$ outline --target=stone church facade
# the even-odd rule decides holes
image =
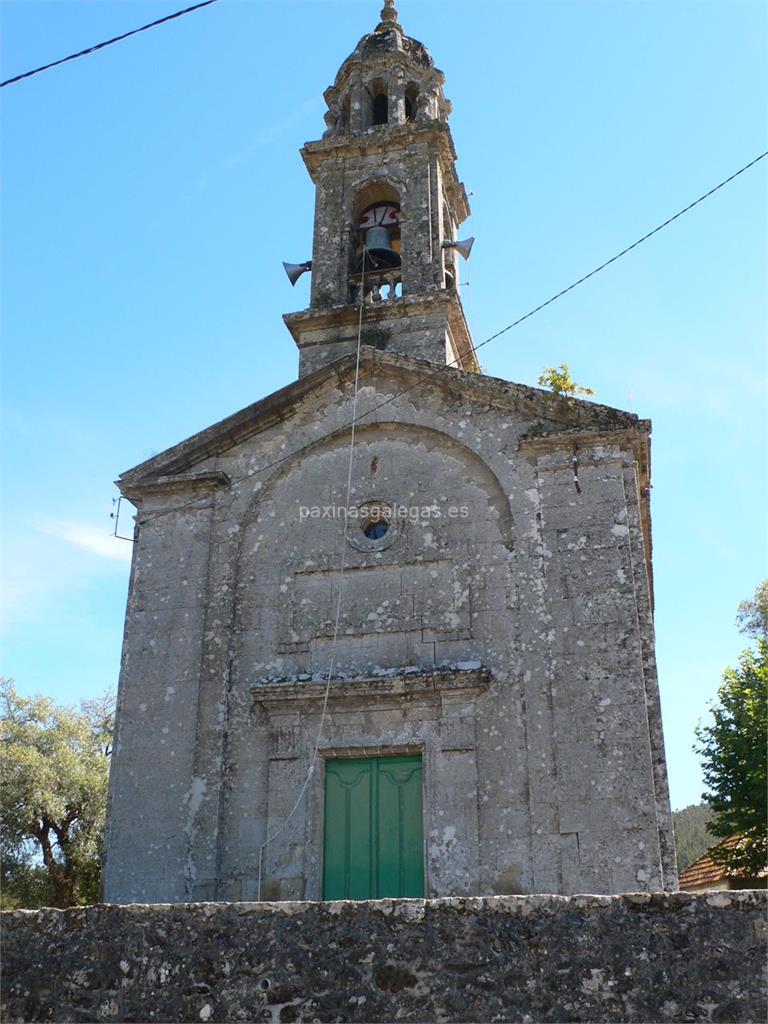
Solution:
[[[299,350],[298,380],[120,476],[119,487],[138,509],[125,633],[106,838],[105,899],[117,903],[528,893],[611,893],[677,888],[654,650],[650,518],[650,424],[634,414],[485,376],[479,370],[459,295],[458,229],[469,213],[466,194],[457,176],[442,76],[423,45],[405,35],[389,0],[377,28],[362,39],[327,92],[326,133],[301,151],[317,191],[309,309],[284,317]]]

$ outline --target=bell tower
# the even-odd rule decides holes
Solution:
[[[451,105],[443,93],[444,76],[423,44],[405,35],[392,0],[386,0],[375,31],[364,36],[341,67],[332,86],[325,92],[327,128],[321,140],[306,143],[301,153],[316,190],[312,261],[302,267],[312,272],[310,308],[283,317],[300,351],[300,378],[355,350],[360,322],[363,344],[466,370],[479,368],[459,294],[459,254],[456,246],[457,230],[470,214],[466,193],[455,169],[456,155],[448,123]]]

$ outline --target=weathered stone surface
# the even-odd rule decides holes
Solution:
[[[357,424],[351,505],[377,500],[438,509],[441,517],[397,520],[384,540],[369,542],[354,528],[349,531],[335,665],[344,686],[333,686],[321,739],[319,768],[289,826],[263,856],[264,895],[272,899],[319,899],[322,895],[323,767],[327,758],[366,752],[420,751],[423,757],[426,896],[646,891],[676,887],[650,613],[647,422],[590,402],[565,403],[550,393],[366,348],[361,352],[359,412],[388,400],[372,421]],[[295,684],[327,677],[345,522],[305,511],[344,504],[355,364],[351,355],[127,473],[120,484],[140,508],[126,628],[107,843],[106,898],[124,903],[256,898],[260,844],[281,826],[306,776],[320,721],[315,689]],[[464,699],[441,684],[394,701],[370,690],[364,679],[379,673],[438,672],[471,662],[482,665],[489,683]],[[296,691],[288,709],[253,700],[260,685]],[[574,485],[573,447],[577,444],[580,491]]]
[[[4,1021],[251,1022],[517,1021],[522,1022],[755,1022],[765,1020],[765,891],[630,895],[617,897],[547,896],[325,903],[141,905],[95,907],[65,911],[21,911],[4,915],[2,1010]]]

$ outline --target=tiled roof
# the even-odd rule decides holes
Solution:
[[[679,889],[684,890],[690,887],[711,886],[721,882],[728,876],[724,865],[715,863],[709,855],[705,854],[684,870],[679,876]]]
[[[683,890],[694,887],[713,886],[725,880],[734,876],[725,865],[715,862],[710,855],[714,850],[722,848],[732,849],[739,843],[739,836],[735,835],[716,846],[686,868],[679,876],[679,888]]]

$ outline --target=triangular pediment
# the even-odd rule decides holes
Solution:
[[[472,373],[365,346],[361,351],[359,372],[361,386],[376,388],[376,380],[388,385],[382,392],[382,401],[368,400],[358,406],[358,422],[364,423],[368,416],[401,395],[415,396],[424,389],[453,393],[471,406],[474,401],[486,408],[490,404],[531,424],[526,440],[532,444],[551,443],[557,439],[592,437],[618,431],[630,431],[646,438],[650,431],[650,423],[629,412],[578,399],[567,399],[544,390],[480,374]],[[288,421],[309,402],[316,402],[321,409],[331,389],[354,380],[356,357],[352,354],[301,378],[121,474],[117,484],[124,493],[152,484],[171,483],[173,478],[183,476],[186,482],[212,482],[215,472],[196,473],[196,469],[211,458],[230,451],[251,437],[278,424]],[[398,383],[393,397],[391,387],[393,379]]]

